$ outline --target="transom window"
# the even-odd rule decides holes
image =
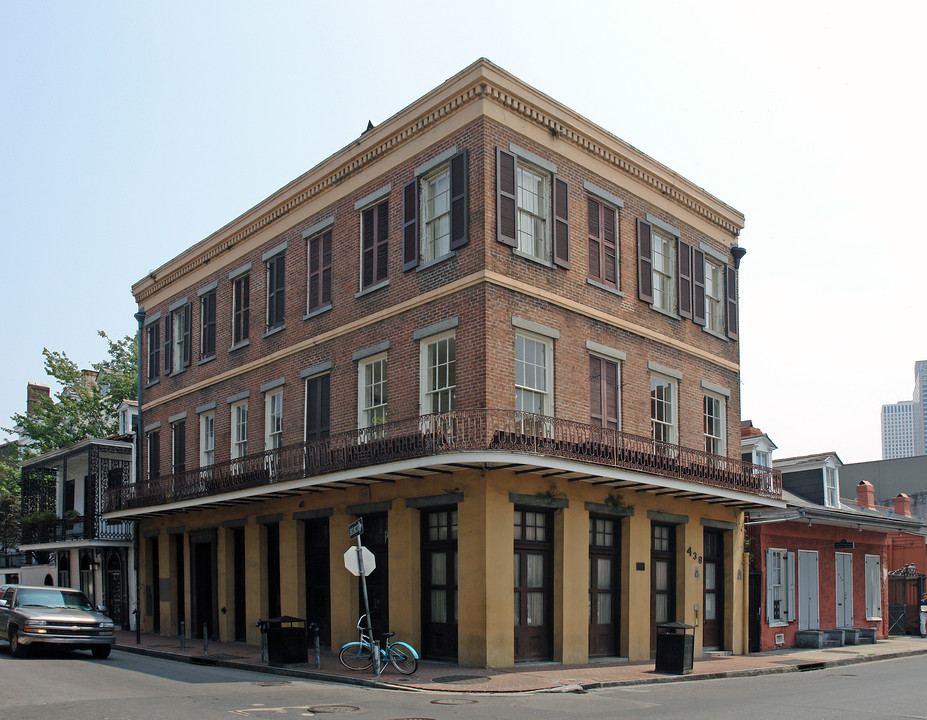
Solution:
[[[676,266],[676,244],[675,239],[653,227],[651,231],[652,235],[652,266],[653,288],[653,305],[657,308],[669,313],[675,312],[676,294],[675,286]]]
[[[721,334],[725,331],[724,322],[724,270],[721,265],[711,260],[706,256],[704,261],[705,273],[705,296],[706,328],[712,332]]]
[[[589,541],[590,546],[611,548],[615,547],[615,520],[604,518],[590,518]]]
[[[549,227],[551,190],[549,173],[518,159],[516,165],[517,231],[517,248],[524,253],[545,261],[550,260],[550,231]]]
[[[456,540],[458,528],[458,514],[456,510],[450,510],[448,511],[438,511],[428,513],[428,541]]]
[[[717,455],[724,455],[726,450],[725,445],[725,411],[724,400],[720,397],[705,393],[703,407],[705,447],[706,452]]]
[[[375,427],[383,425],[387,422],[387,358],[385,354],[362,362],[359,366],[359,425],[360,429]]]
[[[455,408],[456,378],[456,352],[455,335],[451,333],[422,341],[422,414],[453,412]]]
[[[451,208],[450,204],[451,188],[450,164],[446,164],[421,178],[421,210],[422,226],[421,253],[423,262],[427,262],[443,256],[450,252],[451,221]]]
[[[544,415],[552,415],[551,389],[552,385],[552,347],[549,341],[522,335],[515,335],[515,362],[516,410]]]
[[[514,512],[514,541],[541,542],[547,542],[547,513],[516,509]]]
[[[667,443],[676,443],[676,429],[676,385],[674,381],[660,376],[651,376],[651,402],[652,436],[654,440]]]

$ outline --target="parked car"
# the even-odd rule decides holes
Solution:
[[[102,659],[108,657],[115,641],[113,620],[105,616],[105,607],[95,608],[82,591],[68,588],[10,585],[0,595],[0,636],[9,642],[12,656],[18,658],[27,656],[32,645],[55,645],[75,649],[89,649],[95,658]]]

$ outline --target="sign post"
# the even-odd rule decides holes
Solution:
[[[359,518],[349,526],[349,539],[357,539],[354,558],[350,549],[345,554],[345,566],[352,573],[360,576],[362,592],[367,623],[367,631],[373,654],[375,674],[378,678],[381,673],[379,643],[374,640],[366,578],[376,567],[374,557],[361,543],[361,535],[363,531],[363,519]]]

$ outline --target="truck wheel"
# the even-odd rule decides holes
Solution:
[[[92,655],[96,659],[105,659],[110,656],[111,649],[111,645],[99,645],[91,648]]]
[[[9,639],[11,655],[15,658],[26,658],[30,649],[26,646],[22,645],[19,641],[17,629],[13,628],[10,632]]]

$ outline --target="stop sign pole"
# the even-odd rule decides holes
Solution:
[[[372,649],[376,675],[379,676],[380,672],[380,667],[379,644],[375,642],[373,632],[366,578],[367,574],[365,570],[361,539],[361,535],[363,531],[363,521],[361,517],[356,522],[352,524],[349,530],[349,535],[356,538],[357,542],[356,551],[360,575],[363,598],[367,621],[367,627],[369,639]]]

